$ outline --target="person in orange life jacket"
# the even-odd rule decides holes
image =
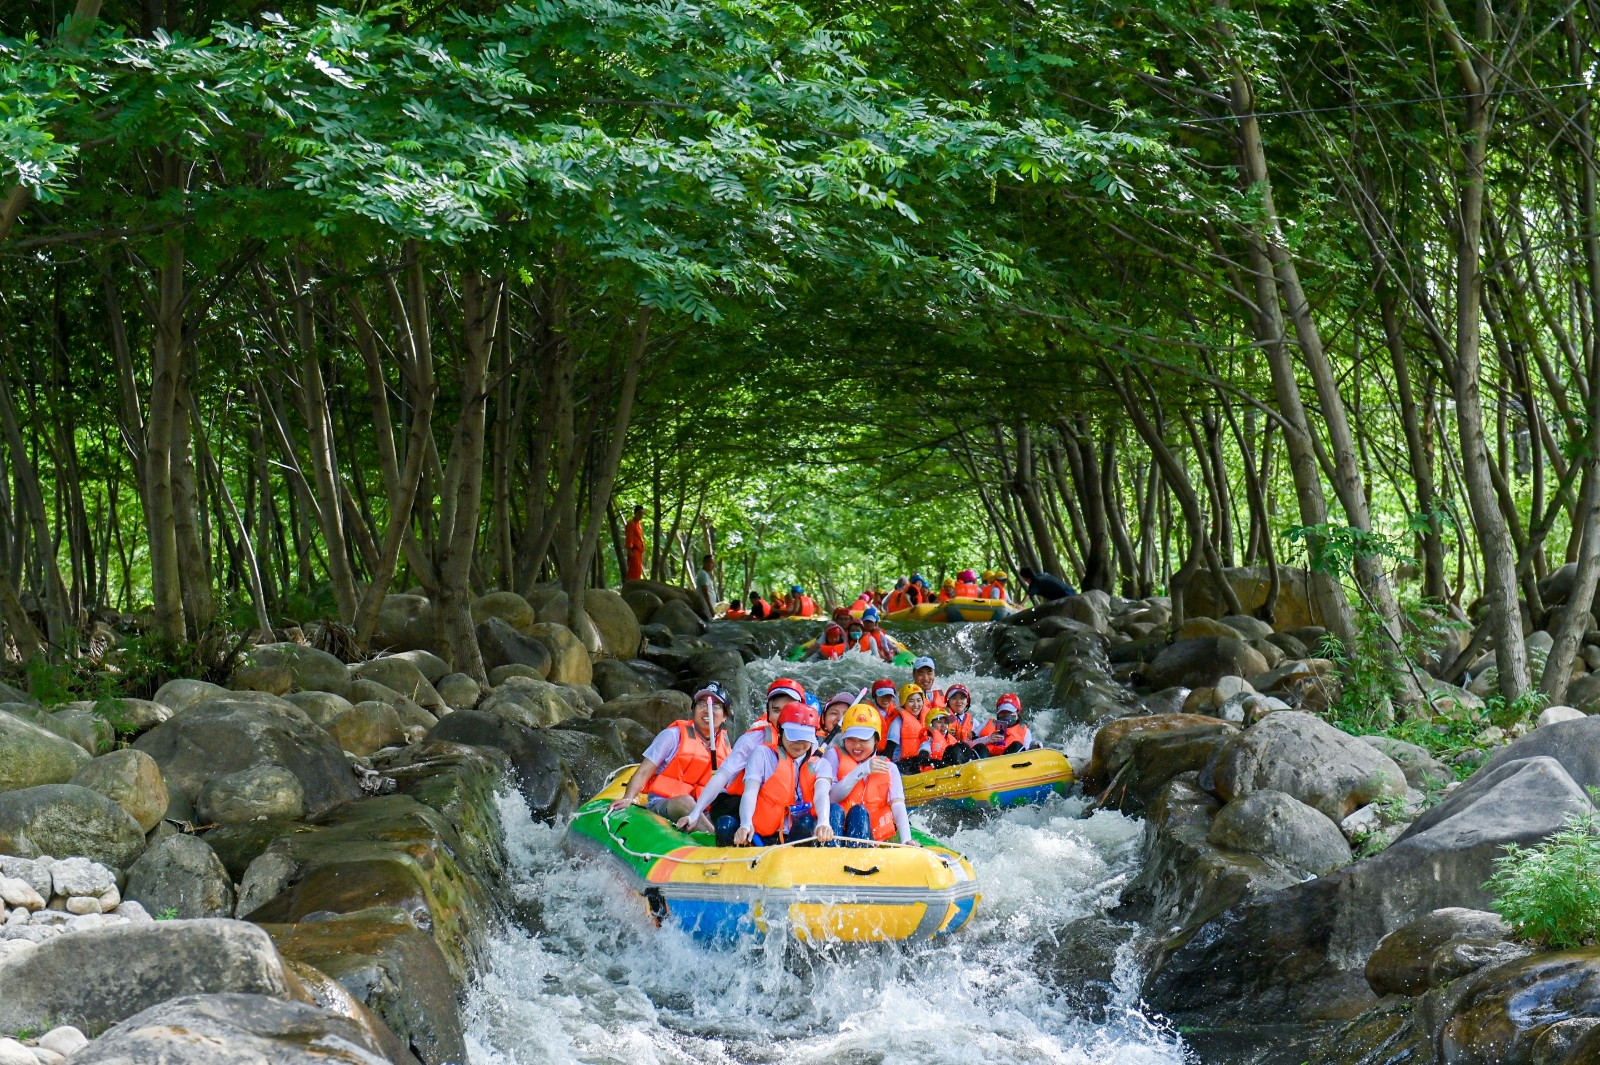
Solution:
[[[894,643],[885,631],[879,628],[879,613],[876,607],[870,607],[862,614],[863,635],[856,645],[857,649],[867,653],[875,653],[886,662],[892,661],[896,653]]]
[[[831,798],[843,812],[841,836],[848,840],[883,841],[896,835],[902,844],[917,845],[911,834],[900,771],[890,759],[874,755],[880,741],[880,722],[876,706],[857,704],[846,711],[839,748],[831,749],[824,755],[833,779]]]
[[[819,747],[825,748],[835,744],[839,734],[844,713],[855,701],[854,693],[842,691],[833,696],[823,705],[818,733]]]
[[[724,620],[745,620],[750,618],[750,612],[742,608],[742,602],[736,599],[730,601],[729,606],[724,615]]]
[[[914,606],[929,602],[932,597],[925,579],[919,573],[913,573],[909,580],[906,591]]]
[[[963,745],[956,742],[949,733],[950,715],[946,708],[931,708],[926,711],[925,721],[928,731],[927,764],[921,767],[924,772],[945,764],[946,753],[959,749],[966,750]]]
[[[789,595],[785,601],[782,613],[786,616],[809,618],[815,616],[816,610],[815,600],[805,594],[802,586],[797,584],[791,586]]]
[[[810,838],[827,845],[842,828],[843,812],[831,807],[832,766],[817,755],[817,711],[803,704],[789,704],[777,718],[781,737],[776,745],[764,745],[753,752],[745,769],[746,784],[735,829],[732,817],[719,819],[719,833],[733,827],[732,842],[737,846],[753,845],[764,846]]]
[[[796,680],[781,676],[770,684],[767,693],[767,713],[755,721],[733,744],[727,758],[706,783],[692,810],[676,823],[679,828],[687,832],[704,814],[718,829],[717,845],[731,846],[733,831],[738,825],[737,814],[745,787],[744,772],[749,759],[758,748],[778,742],[778,719],[785,708],[798,703],[804,704],[807,692]]]
[[[671,822],[686,818],[696,807],[696,801],[715,772],[728,759],[730,752],[727,736],[721,727],[727,715],[728,694],[720,683],[712,681],[694,697],[690,719],[676,721],[659,733],[645,751],[622,796],[611,803],[611,810],[620,811],[632,806],[642,791],[647,794],[647,809]],[[696,830],[709,831],[712,826],[704,821]]]
[[[953,578],[947,578],[942,582],[941,589],[937,597],[938,603],[947,603],[954,595],[954,590],[956,582]]]
[[[1008,575],[1003,571],[996,571],[992,582],[993,588],[993,593],[990,597],[1003,602],[1009,601],[1008,588]]]
[[[971,704],[970,692],[965,685],[953,684],[945,692],[946,708],[949,713],[947,735],[951,741],[941,760],[943,765],[957,765],[980,758],[984,752],[968,745],[978,727],[970,708]]]
[[[767,620],[773,617],[773,608],[756,592],[752,590],[748,593],[747,598],[750,603],[748,614],[752,620]]]
[[[929,745],[927,741],[927,731],[922,719],[924,707],[924,693],[918,685],[910,683],[901,686],[898,694],[900,710],[889,722],[885,755],[896,761],[902,773],[919,771],[928,764]]]
[[[845,624],[847,649],[859,650],[865,630],[863,624],[859,619],[852,618]]]
[[[922,656],[915,659],[912,666],[912,680],[924,693],[924,701],[927,708],[943,707],[947,704],[945,695],[937,689],[935,678],[936,666],[932,657]]]
[[[896,700],[897,690],[892,679],[881,678],[873,682],[870,692],[873,704],[878,709],[880,717],[879,746],[879,753],[883,753],[887,750],[889,724],[897,717],[899,710]]]
[[[846,641],[844,629],[837,622],[830,622],[811,650],[806,656],[806,660],[838,660],[850,647]]]
[[[907,583],[904,578],[897,580],[895,587],[888,596],[884,604],[884,609],[887,614],[909,609],[914,605],[906,591]]]
[[[979,597],[983,599],[993,599],[1000,598],[998,586],[995,582],[996,571],[991,570],[982,572],[982,582],[979,592]]]
[[[996,703],[996,714],[971,741],[972,747],[991,756],[1016,753],[1035,746],[1030,728],[1020,723],[1021,704],[1019,697],[1011,692],[999,697]]]
[[[970,569],[965,569],[958,574],[952,591],[953,598],[978,598],[980,591],[976,572]]]

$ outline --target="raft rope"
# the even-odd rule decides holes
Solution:
[[[611,840],[625,853],[636,858],[653,861],[668,858],[681,864],[697,865],[748,864],[753,868],[765,857],[779,850],[815,842],[811,839],[790,841],[759,848],[752,857],[723,858],[679,858],[660,853],[635,851],[613,828],[612,819],[619,811],[608,810],[602,818],[602,822]],[[914,844],[905,844],[893,841],[860,842],[845,845],[850,849],[867,850],[878,848],[900,848],[922,850],[937,858],[948,867],[956,868],[950,855]]]

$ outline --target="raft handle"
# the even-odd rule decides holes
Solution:
[[[1030,766],[1033,764],[1030,759],[1021,763],[1012,763],[1010,767],[1016,769],[1025,768]]]
[[[869,876],[877,874],[880,871],[880,867],[876,866],[863,870],[847,865],[843,865],[844,872],[859,876]]]

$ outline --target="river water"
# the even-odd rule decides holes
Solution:
[[[1179,1038],[1139,1012],[1131,940],[1137,928],[1105,916],[1138,863],[1141,826],[1113,811],[1082,817],[1085,802],[1073,796],[995,816],[936,817],[914,810],[912,820],[970,858],[984,895],[968,928],[934,945],[812,948],[778,937],[710,950],[670,927],[653,928],[639,898],[603,862],[572,857],[560,845],[563,827],[534,824],[514,791],[501,799],[521,926],[492,942],[489,965],[467,1001],[471,1061],[479,1065],[816,1063],[938,1065],[1066,1063],[1176,1065],[1187,1058]],[[1017,682],[972,671],[986,660],[983,626],[943,626],[907,641],[941,662],[940,685],[964,681],[984,710],[1005,690],[1020,693],[1038,738],[1086,757],[1089,732],[1060,730],[1043,704],[1051,689],[1045,681]],[[752,693],[778,675],[794,676],[824,698],[840,689],[856,690],[882,675],[906,681],[910,672],[851,654],[843,662],[799,665],[763,658],[745,667]]]

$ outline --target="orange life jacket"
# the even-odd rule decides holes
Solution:
[[[881,842],[892,837],[896,831],[890,800],[890,782],[888,774],[868,772],[863,780],[857,783],[841,804],[842,811],[846,814],[856,805],[866,805],[873,839]],[[838,754],[838,776],[841,780],[855,770],[859,763],[841,750]]]
[[[1003,734],[999,734],[997,739],[992,739],[989,743],[982,745],[987,747],[991,755],[997,755],[1003,753],[1011,744],[1025,742],[1028,730],[1026,726],[1020,722],[1007,728]],[[995,722],[991,719],[979,733],[979,737],[993,737],[997,735],[995,729]]]
[[[885,605],[886,612],[891,613],[909,609],[913,605],[904,589],[897,589],[888,595]]]
[[[836,643],[818,643],[817,650],[822,659],[837,660],[848,650],[849,644],[843,641]]]
[[[715,743],[715,758],[691,720],[678,720],[669,725],[679,731],[678,749],[673,758],[654,775],[646,787],[650,794],[669,799],[687,794],[697,799],[715,770],[728,756],[730,749],[725,731],[718,730]]]
[[[776,748],[778,731],[771,723],[764,714],[757,723],[752,725],[740,738],[753,732],[760,731],[765,734],[764,745]],[[731,795],[742,795],[744,791],[744,774],[742,770],[724,787],[724,793]]]
[[[958,598],[980,598],[980,589],[978,585],[972,582],[958,581],[953,589],[953,597]]]
[[[946,603],[953,597],[951,593],[941,588],[937,598],[940,604]]]
[[[1004,590],[1000,585],[993,583],[983,585],[980,591],[980,597],[985,599],[1004,600]]]
[[[725,619],[730,620],[741,620],[746,619],[750,616],[748,611],[743,609],[735,610],[730,609],[725,614]]]
[[[892,658],[894,653],[891,639],[884,630],[880,629],[875,632],[864,630],[862,636],[857,644],[857,649],[863,652],[871,654],[877,654],[881,657]]]
[[[902,709],[899,715],[901,728],[900,733],[900,759],[915,757],[920,751],[923,740],[929,732],[923,722],[908,710]]]
[[[751,824],[758,836],[768,837],[780,832],[792,805],[811,802],[815,790],[816,774],[813,757],[808,755],[799,765],[780,750],[776,766],[771,775],[763,783],[758,793],[756,809]]]
[[[964,742],[972,738],[973,730],[973,717],[970,709],[961,715],[957,715],[952,712],[950,718],[949,735],[955,739]]]
[[[930,746],[930,758],[936,762],[941,759],[946,751],[955,741],[948,732],[941,732],[930,728],[928,735]],[[934,767],[928,766],[925,771],[930,770]]]
[[[879,711],[881,724],[878,738],[877,753],[881,755],[887,751],[889,726],[891,720],[900,713],[897,705],[887,711],[880,708],[874,702],[873,706]]]
[[[924,693],[924,698],[925,716],[927,710],[933,708],[947,708],[946,696],[941,690],[934,689]]]

